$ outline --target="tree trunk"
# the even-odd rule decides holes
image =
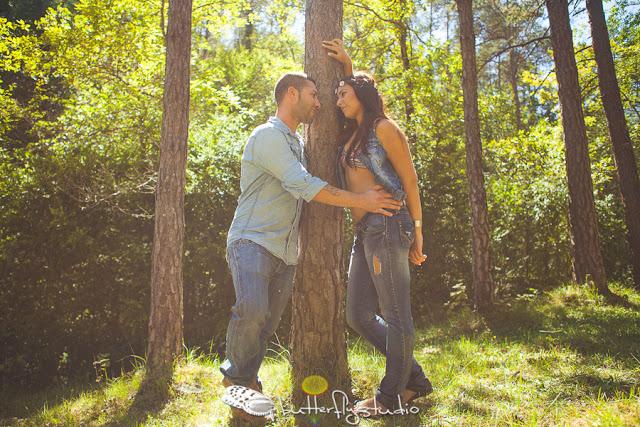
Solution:
[[[174,358],[182,352],[183,338],[183,288],[182,267],[184,224],[184,198],[188,129],[189,95],[189,72],[191,41],[191,0],[169,0],[168,29],[166,40],[166,59],[159,169],[155,200],[155,221],[151,279],[151,305],[148,334],[147,363],[147,377],[170,380]]]
[[[615,73],[615,69],[603,7],[601,0],[586,0],[590,20],[592,37],[592,43],[598,68],[599,85],[604,109],[607,118],[610,137],[620,185],[621,196],[624,207],[627,230],[627,236],[631,252],[631,260],[633,272],[633,277],[636,288],[640,289],[640,184],[635,157],[625,117],[618,84]]]
[[[321,375],[329,382],[329,390],[337,389],[350,392],[350,378],[347,365],[344,309],[345,285],[343,278],[343,209],[315,203],[306,206],[301,221],[301,255],[293,297],[292,334],[291,339],[294,391],[294,401],[299,402],[304,397],[301,391],[301,383],[308,375]],[[335,106],[334,90],[342,75],[341,65],[329,58],[320,41],[342,37],[343,0],[308,0],[306,4],[305,43],[305,72],[317,82],[318,94],[322,107],[313,123],[305,128],[306,145],[305,149],[309,157],[309,169],[312,174],[334,183],[338,128]]]
[[[595,207],[585,124],[570,25],[567,0],[546,0],[550,24],[553,51],[563,123],[569,196],[569,214],[573,252],[573,265],[574,279],[580,283],[585,283],[590,275],[599,292],[605,294],[609,293],[606,281],[601,252]]]
[[[518,91],[518,55],[514,47],[513,49],[510,50],[509,57],[509,74],[510,84],[512,89],[513,99],[515,109],[516,127],[518,131],[523,129],[522,123],[521,108],[521,104]]]
[[[482,312],[487,310],[493,304],[494,285],[491,273],[490,244],[490,238],[488,214],[482,167],[482,147],[481,143],[477,93],[477,80],[475,48],[475,37],[473,27],[472,0],[456,0],[459,15],[461,48],[463,64],[463,72],[462,81],[464,100],[464,116],[466,140],[466,170],[469,187],[469,198],[472,220],[472,243],[474,307]]]
[[[496,83],[499,91],[501,91],[502,87],[501,85],[502,81],[502,69],[501,71],[502,59],[500,54],[497,58],[497,68],[496,66],[497,72],[497,76]]]
[[[254,2],[250,2],[248,6],[242,10],[242,15],[245,20],[244,28],[241,31],[240,40],[241,44],[244,48],[248,50],[252,50],[253,46],[253,40],[255,36],[255,27],[252,16],[255,12],[256,6]]]
[[[415,142],[415,134],[411,121],[414,112],[413,95],[413,80],[410,73],[411,68],[410,55],[410,41],[408,33],[409,29],[409,23],[405,16],[409,9],[406,0],[401,0],[400,5],[402,9],[401,13],[397,21],[396,28],[400,45],[401,57],[403,72],[403,77],[406,82],[406,86],[407,92],[404,97],[405,111],[405,119],[407,128],[408,138],[410,142]]]
[[[433,4],[434,0],[429,0],[429,39],[433,38],[432,37],[433,29],[433,12],[434,6]]]
[[[403,17],[403,22],[399,25],[398,30],[403,70],[406,83],[406,93],[404,98],[405,108],[405,117],[407,129],[408,139],[410,143],[414,143],[416,141],[416,137],[413,125],[411,119],[414,113],[413,94],[413,80],[410,73],[411,71],[411,66],[409,54],[408,25]]]

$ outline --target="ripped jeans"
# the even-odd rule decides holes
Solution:
[[[386,356],[386,371],[376,394],[377,401],[389,409],[397,409],[399,405],[399,395],[407,388],[419,393],[431,392],[431,386],[422,369],[413,357],[414,333],[410,296],[410,276],[408,254],[415,236],[415,227],[406,206],[392,217],[376,214],[368,213],[357,223],[348,275],[347,302],[347,324]]]

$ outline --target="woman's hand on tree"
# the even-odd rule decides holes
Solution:
[[[340,39],[334,39],[329,41],[323,41],[322,43],[323,47],[329,51],[328,56],[335,59],[339,62],[343,64],[351,64],[351,59],[347,53],[343,46],[343,41]]]

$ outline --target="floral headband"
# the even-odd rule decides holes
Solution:
[[[373,79],[366,75],[358,75],[362,78],[356,78],[352,76],[347,77],[339,81],[338,85],[335,90],[335,94],[337,95],[339,89],[347,84],[351,85],[355,88],[364,88],[368,86],[371,87],[376,88],[376,84]]]
[[[348,77],[339,81],[338,85],[335,90],[335,94],[337,95],[340,88],[345,86],[346,85],[348,81],[351,85],[355,82],[353,78],[354,77]]]
[[[335,91],[336,95],[338,94],[338,90],[342,87],[347,84],[351,86],[355,89],[360,89],[369,90],[373,89],[377,91],[377,87],[376,82],[372,77],[366,74],[359,74],[356,76],[352,76],[346,77],[339,81]]]

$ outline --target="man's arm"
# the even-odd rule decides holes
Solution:
[[[251,160],[254,164],[269,173],[282,182],[282,187],[289,192],[296,198],[302,198],[308,202],[314,200],[321,203],[342,207],[357,207],[372,212],[385,214],[389,213],[384,209],[395,210],[401,208],[401,202],[395,200],[379,186],[365,193],[358,194],[342,190],[329,185],[324,181],[310,174],[293,154],[283,134],[275,129],[263,129],[260,134],[256,135],[251,148],[252,153]]]
[[[393,199],[391,195],[384,191],[382,187],[378,185],[365,193],[355,193],[339,189],[328,184],[313,198],[314,201],[325,204],[342,207],[350,207],[360,208],[370,212],[382,214],[388,216],[394,215],[391,211],[396,211],[402,206],[402,202]]]
[[[281,131],[273,129],[263,129],[256,135],[251,143],[251,156],[249,160],[258,167],[278,179],[281,183],[282,187],[290,193],[297,199],[301,197],[309,203],[327,183],[319,178],[312,176],[294,155],[285,135]]]

